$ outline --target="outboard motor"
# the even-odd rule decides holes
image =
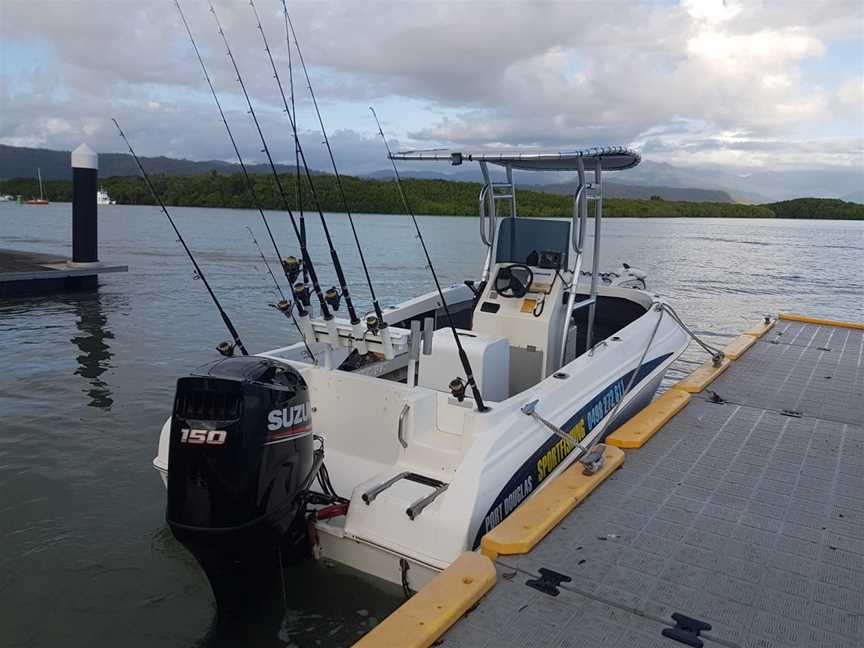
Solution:
[[[306,548],[303,493],[309,486],[322,457],[313,450],[308,389],[303,377],[292,367],[267,358],[246,356],[224,359],[195,374],[178,380],[171,426],[168,490],[167,521],[175,537],[193,554],[208,576],[220,613],[254,602],[274,582],[279,564]]]

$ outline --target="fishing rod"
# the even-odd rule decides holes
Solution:
[[[299,151],[295,140],[295,165],[297,185],[297,191],[299,218],[301,235],[305,243],[306,237],[306,233],[302,191],[302,182],[300,170]],[[288,58],[289,80],[291,110],[296,120],[296,114],[294,84],[291,44],[289,33],[288,25],[287,8],[285,12],[286,20],[286,41]],[[304,266],[303,271],[303,276],[304,284],[308,282],[307,272]],[[283,9],[285,7],[283,0]]]
[[[357,327],[360,323],[350,295],[347,283],[339,257],[334,245],[312,178],[299,137],[294,117],[291,111],[260,19],[254,0],[249,0],[249,4],[253,11],[262,40],[278,87],[285,111],[288,116],[295,140],[296,150],[299,154],[316,208],[318,212],[336,274],[340,287],[341,296],[344,298],[352,326]],[[338,296],[334,287],[326,291],[335,311],[338,307]],[[362,333],[358,329],[355,333]]]
[[[185,241],[161,198],[155,189],[132,146],[116,119],[111,118],[121,137],[126,144],[151,194],[158,204],[162,211],[166,216],[193,265],[198,276],[204,284],[221,317],[233,339],[234,343],[224,342],[217,346],[217,350],[223,355],[228,356],[232,355],[235,347],[240,349],[242,355],[249,355],[236,329],[219,301]]]
[[[317,361],[305,336],[302,336],[302,329],[293,312],[294,304],[286,299],[285,295],[274,274],[266,258],[260,245],[251,228],[247,226],[246,228],[250,236],[258,251],[259,255],[281,298],[277,304],[269,304],[271,306],[291,319],[301,334],[305,347],[311,359],[317,364]]]
[[[240,72],[213,4],[208,0],[209,8],[217,25],[219,33],[226,48],[226,52],[231,62],[261,142],[285,210],[288,212],[292,226],[300,244],[303,265],[307,268],[312,286],[320,305],[322,318],[328,323],[331,335],[336,336],[335,326],[329,326],[333,318],[320,286],[306,243],[299,229],[293,212],[290,207],[287,197],[265,138]],[[306,306],[309,298],[305,284],[299,292],[298,286],[294,285],[294,296]]]
[[[394,171],[397,186],[402,202],[412,219],[419,240],[423,249],[429,269],[434,281],[458,350],[458,354],[475,402],[478,411],[483,412],[488,410],[483,401],[475,380],[470,362],[461,342],[435,270],[415,214],[409,203],[406,195],[403,189],[400,175],[380,122],[374,109],[370,106],[371,111],[386,149]],[[458,377],[449,383],[451,390],[458,400],[464,400],[465,386]]]
[[[312,85],[310,77],[294,27],[287,9],[286,0],[282,0],[283,9],[286,23],[286,29],[290,28],[291,35],[293,39],[305,77],[307,85],[324,138],[324,142],[328,151],[338,188],[349,222],[360,258],[370,292],[374,308],[379,324],[379,329],[387,326],[371,280],[370,275],[348,202],[327,133]],[[291,74],[290,44],[289,46],[289,74]],[[292,83],[292,108],[293,106],[293,81]]]
[[[226,117],[215,89],[179,1],[175,0],[175,4],[179,13],[219,113],[239,163],[249,192],[264,224],[274,250],[278,259],[283,259],[276,241],[257,194],[255,188]],[[306,344],[306,334],[293,314],[293,305],[288,302],[265,259],[265,263],[283,299],[277,307],[281,312],[289,314],[297,329]],[[286,278],[291,287],[297,277],[296,264],[291,264],[286,261],[281,264]],[[295,300],[301,319],[308,316],[302,301]],[[287,307],[292,310],[286,312]]]

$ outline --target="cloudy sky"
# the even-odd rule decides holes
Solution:
[[[342,170],[358,173],[382,169],[386,165],[367,106],[374,104],[391,138],[404,148],[460,147],[555,148],[616,144],[637,146],[647,159],[703,168],[864,168],[864,4],[858,0],[684,0],[575,2],[436,0],[288,2]],[[230,147],[172,0],[0,0],[0,143],[69,150],[85,139],[99,151],[122,151],[109,117],[116,116],[142,154],[204,159],[232,159]],[[292,157],[289,131],[248,1],[213,0],[273,150],[284,161]],[[184,8],[246,157],[260,160],[258,144],[205,0],[182,0]],[[284,81],[288,77],[287,50],[280,0],[256,0]],[[298,119],[311,163],[320,168],[327,166],[303,83],[298,83]]]

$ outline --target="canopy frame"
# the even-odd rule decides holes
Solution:
[[[586,341],[586,352],[593,353],[594,326],[600,271],[600,243],[602,223],[603,189],[602,172],[629,169],[641,163],[640,153],[624,147],[604,147],[566,152],[548,153],[470,153],[451,151],[414,151],[398,152],[390,156],[392,160],[411,161],[449,161],[454,167],[470,161],[478,162],[484,181],[478,199],[481,240],[488,249],[481,280],[488,282],[496,249],[498,224],[497,201],[509,201],[509,218],[517,218],[515,183],[513,179],[513,169],[528,171],[576,171],[578,183],[573,195],[570,235],[571,261],[565,271],[571,273],[561,348],[560,366],[565,365],[565,355],[573,311],[585,307],[589,307]],[[594,233],[590,293],[588,299],[576,303],[576,289],[583,265],[589,199],[594,201]],[[493,182],[488,167],[490,163],[505,168],[506,182]],[[594,171],[593,181],[586,181],[586,172]]]

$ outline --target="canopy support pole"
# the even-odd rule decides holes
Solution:
[[[575,255],[571,279],[568,288],[568,298],[565,316],[559,359],[559,368],[564,366],[566,362],[566,351],[569,331],[576,298],[576,289],[582,266],[585,235],[587,224],[587,202],[584,164],[581,158],[577,160],[578,186],[574,194],[573,212],[571,222],[571,246]]]
[[[600,270],[600,249],[602,214],[602,191],[601,162],[598,157],[595,169],[595,202],[593,256],[590,298],[592,302],[589,308],[586,342],[586,351],[593,352],[594,326],[597,301],[597,294]]]

